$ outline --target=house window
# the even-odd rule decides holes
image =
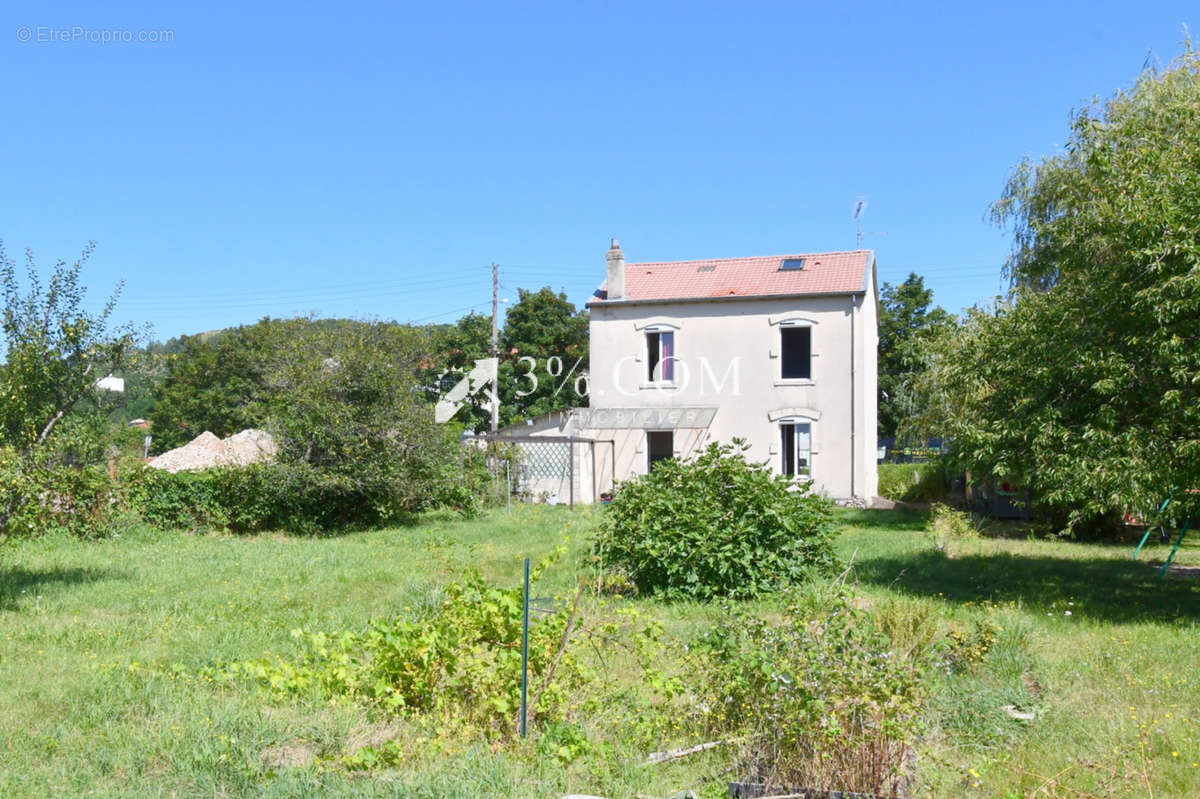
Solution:
[[[812,372],[811,367],[812,344],[811,333],[812,328],[808,326],[781,324],[780,328],[781,344],[781,378],[786,379],[811,379]]]
[[[673,458],[673,431],[647,431],[647,465],[648,471],[653,471],[656,462]]]
[[[647,350],[648,378],[649,382],[673,382],[675,361],[674,332],[667,330],[648,330],[646,334]]]
[[[780,423],[782,460],[781,469],[782,474],[793,477],[811,478],[812,436],[812,423],[784,421]]]

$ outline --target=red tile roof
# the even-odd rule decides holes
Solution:
[[[869,250],[706,260],[626,264],[625,296],[611,302],[638,301],[698,300],[743,297],[863,293],[867,288],[867,277],[875,255]],[[783,261],[803,258],[803,269],[780,270]],[[605,284],[589,304],[607,304]]]

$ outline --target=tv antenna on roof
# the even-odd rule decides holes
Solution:
[[[886,236],[887,232],[877,231],[865,231],[862,229],[861,220],[868,206],[868,203],[865,197],[860,197],[855,201],[853,215],[856,227],[856,248],[861,249],[861,244],[864,236],[871,235]]]

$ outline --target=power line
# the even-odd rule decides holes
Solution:
[[[118,302],[118,308],[158,308],[164,305],[191,308],[218,305],[224,308],[241,308],[271,304],[302,304],[401,296],[422,296],[447,289],[464,288],[478,283],[474,280],[443,281],[435,285],[411,286],[399,285],[392,289],[374,290],[358,290],[346,292],[321,292],[317,288],[301,294],[284,294],[268,293],[252,295],[244,294],[228,295],[228,299],[219,295],[169,297],[123,300]]]
[[[413,324],[428,321],[452,314],[460,313],[484,307],[490,304],[490,300],[443,312],[430,316],[417,319],[412,319],[408,320],[408,324]]]

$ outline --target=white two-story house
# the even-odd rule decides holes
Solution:
[[[628,263],[615,239],[607,255],[607,282],[590,304],[589,408],[578,413],[579,434],[612,439],[616,448],[613,463],[618,481],[646,471],[661,457],[686,457],[711,441],[746,440],[749,458],[767,462],[776,472],[812,482],[818,491],[839,500],[870,502],[877,494],[877,373],[878,309],[875,259],[872,250],[660,263]]]
[[[843,502],[869,503],[877,496],[877,377],[878,303],[874,252],[866,250],[677,262],[628,263],[616,239],[607,254],[607,281],[590,303],[589,407],[543,419],[526,432],[536,436],[567,436],[589,442],[590,459],[577,446],[570,485],[550,492],[585,503],[609,485],[647,472],[662,458],[689,457],[713,441],[745,440],[749,459],[765,462],[776,472],[811,484],[818,492]]]

